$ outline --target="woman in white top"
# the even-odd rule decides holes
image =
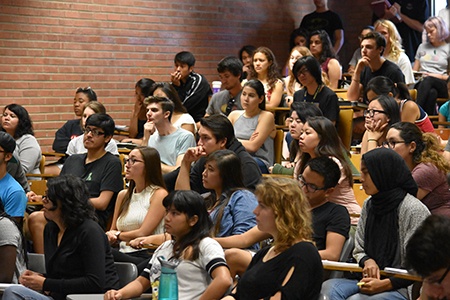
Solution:
[[[386,41],[386,47],[383,53],[384,57],[398,65],[405,77],[405,82],[407,85],[414,84],[415,82],[413,73],[411,63],[402,46],[402,39],[396,27],[392,22],[388,20],[381,19],[374,22],[374,29],[385,37]]]
[[[171,84],[164,82],[156,82],[152,87],[151,96],[165,97],[171,100],[174,104],[174,110],[171,118],[171,122],[174,126],[178,128],[182,128],[191,132],[195,135],[197,130],[195,122],[193,118],[187,111],[183,105],[176,91]]]
[[[119,192],[116,203],[111,228],[106,234],[111,245],[118,245],[119,248],[113,248],[113,253],[115,261],[122,261],[135,263],[137,265],[151,257],[151,253],[146,250],[138,250],[126,245],[131,240],[138,237],[154,234],[159,234],[164,232],[163,223],[163,218],[165,213],[165,209],[162,202],[167,193],[162,175],[160,159],[157,149],[141,146],[132,150],[129,154],[128,159],[125,165],[125,178],[129,180],[129,187]]]

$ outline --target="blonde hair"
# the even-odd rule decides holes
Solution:
[[[420,159],[419,157],[419,162],[424,163],[428,163],[436,166],[440,170],[446,174],[450,172],[450,165],[441,154],[442,148],[437,137],[434,133],[428,133],[423,133],[422,138],[423,142],[425,145],[425,150],[421,154]]]
[[[384,57],[395,62],[397,62],[402,52],[404,52],[402,45],[402,39],[395,25],[391,21],[383,19],[378,19],[374,24],[374,26],[375,30],[378,26],[382,26],[388,29],[389,36],[390,48],[390,52],[388,53],[384,52]],[[388,41],[386,41],[387,45]]]
[[[296,81],[295,77],[292,71],[292,69],[289,69],[289,81],[286,87],[287,90],[289,95],[293,95],[295,93],[295,89],[294,89]],[[312,56],[312,54],[308,48],[303,46],[296,46],[294,47],[293,47],[290,53],[289,58],[290,60],[290,57],[294,51],[298,51],[302,56]]]
[[[311,241],[312,233],[311,215],[309,203],[298,182],[292,179],[284,178],[278,178],[266,177],[261,183],[256,186],[255,194],[262,203],[273,210],[275,217],[275,225],[279,234],[274,242],[274,251],[281,252],[292,246],[296,241],[301,240]]]

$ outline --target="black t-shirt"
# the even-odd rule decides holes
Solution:
[[[327,202],[322,205],[313,209],[312,214],[313,239],[315,243],[318,250],[322,250],[326,249],[326,240],[327,232],[332,232],[337,233],[343,236],[347,239],[348,237],[350,226],[350,218],[347,209],[343,206],[331,202]]]
[[[320,109],[325,117],[332,121],[335,121],[337,126],[340,108],[339,107],[338,98],[336,94],[328,87],[324,86],[320,92],[318,93],[316,97],[307,93],[306,89],[302,89],[294,93],[294,102],[302,101],[309,102],[317,104]]]
[[[329,10],[321,13],[313,12],[304,16],[299,27],[308,30],[309,34],[316,30],[325,30],[328,34],[333,45],[335,41],[334,31],[337,30],[343,29],[342,21],[339,15]]]

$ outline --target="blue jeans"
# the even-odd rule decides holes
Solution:
[[[396,291],[385,292],[373,295],[370,295],[359,293],[359,288],[357,285],[358,280],[342,279],[331,279],[326,281],[322,284],[322,288],[321,293],[322,294],[333,300],[347,300],[345,299],[354,300],[408,300],[403,295]]]
[[[263,174],[269,174],[269,171],[265,163],[260,159],[256,157],[253,157],[253,158],[256,162],[262,173]]]
[[[8,300],[52,300],[53,298],[49,296],[47,296],[35,291],[24,286],[12,286],[7,288],[6,288],[3,294],[3,299]]]

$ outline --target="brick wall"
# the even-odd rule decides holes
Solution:
[[[206,76],[209,81],[217,80],[216,64],[224,56],[237,54],[238,49],[244,44],[263,45],[270,47],[278,58],[279,64],[283,65],[288,55],[288,40],[290,32],[298,26],[303,15],[313,10],[314,6],[310,0],[248,0],[244,1],[226,0],[156,1],[135,0],[83,0],[61,1],[37,0],[0,0],[0,107],[13,102],[24,105],[31,114],[37,137],[44,151],[50,151],[55,131],[67,120],[73,118],[72,101],[76,87],[91,86],[118,124],[126,124],[133,107],[135,82],[143,77],[149,77],[157,81],[167,81],[172,70],[173,56],[182,49],[193,52],[197,59],[196,70]],[[367,0],[330,0],[330,7],[342,16],[346,31],[345,44],[340,56],[345,66],[354,49],[357,35],[370,16]]]

